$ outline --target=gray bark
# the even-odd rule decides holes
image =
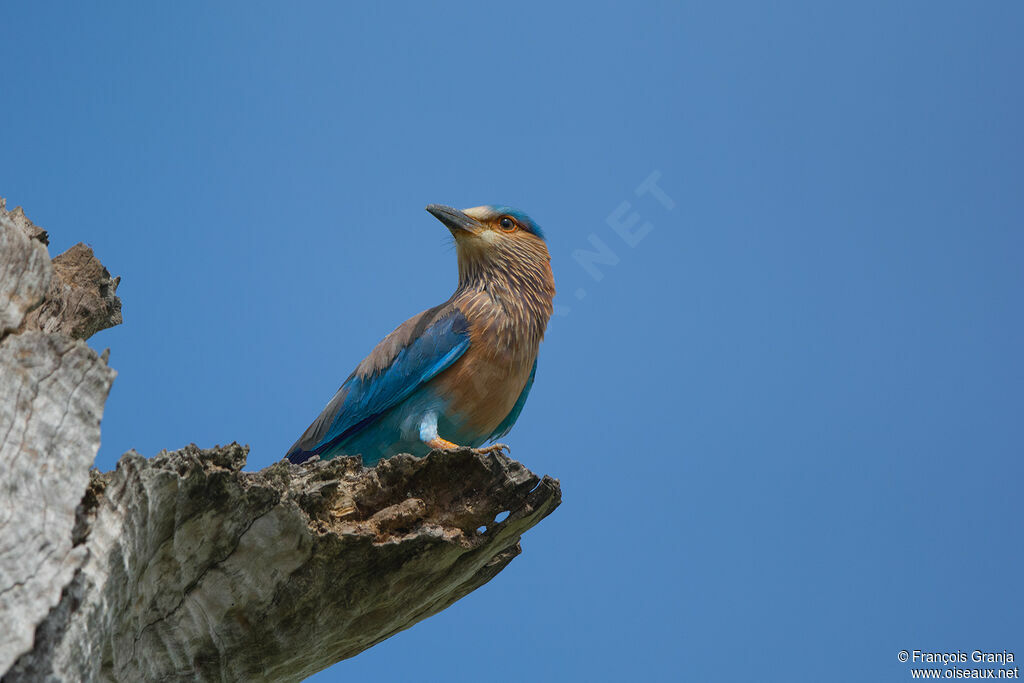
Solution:
[[[8,213],[0,199],[0,546],[0,675],[5,680],[299,680],[371,646],[437,612],[491,579],[520,552],[519,537],[561,503],[558,481],[538,477],[514,460],[465,449],[418,458],[402,454],[365,469],[356,457],[292,465],[285,460],[258,472],[242,472],[248,449],[237,444],[204,450],[194,446],[148,459],[129,451],[112,472],[89,471],[98,448],[103,405],[116,373],[81,340],[121,320],[117,283],[83,244],[49,262],[45,234],[17,210]]]

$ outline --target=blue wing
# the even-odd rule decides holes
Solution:
[[[535,359],[531,372],[523,389],[509,414],[488,438],[488,440],[492,440],[500,438],[508,433],[517,420],[522,411],[530,391],[534,382],[537,366],[537,360]]]
[[[289,460],[298,463],[325,452],[350,438],[371,424],[384,413],[400,403],[422,385],[450,366],[463,355],[470,345],[469,324],[462,312],[453,307],[439,306],[409,320],[381,342],[344,383],[322,413],[286,454]]]

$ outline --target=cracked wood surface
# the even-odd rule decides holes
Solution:
[[[11,212],[6,211],[5,201],[0,197],[0,339],[10,331],[18,329],[27,313],[41,302],[52,278],[52,269],[46,247],[47,237],[44,231],[32,225],[19,208]]]
[[[60,600],[62,591],[84,559],[85,549],[73,545],[72,536],[76,509],[89,480],[88,472],[100,443],[100,422],[103,406],[115,373],[83,342],[41,332],[8,333],[20,328],[28,311],[43,301],[53,275],[45,244],[45,233],[34,226],[18,210],[8,213],[0,202],[0,337],[0,488],[0,612],[6,636],[0,640],[0,672],[7,670],[17,656],[31,648],[36,627]]]
[[[433,453],[422,459],[402,454],[365,469],[356,457],[296,465],[283,461],[258,472],[242,472],[248,449],[236,444],[204,450],[194,446],[148,459],[129,451],[112,472],[89,471],[99,443],[99,420],[115,372],[78,339],[121,321],[116,280],[82,247],[63,266],[46,258],[46,234],[16,210],[8,213],[0,202],[0,483],[0,619],[9,637],[0,640],[0,676],[5,680],[299,680],[375,644],[441,610],[494,577],[520,552],[520,536],[560,505],[559,482],[537,476],[505,455],[483,456],[470,449]]]
[[[470,449],[432,453],[424,459],[401,454],[367,470],[356,457],[295,465],[284,461],[258,472],[241,472],[248,449],[235,444],[203,451],[195,446],[149,459],[126,453],[113,473],[94,474],[81,528],[87,557],[49,628],[48,644],[16,662],[10,678],[30,680],[68,671],[89,680],[299,680],[367,648],[437,612],[492,578],[520,552],[519,537],[561,502],[557,481],[538,477],[505,456],[481,456]],[[494,517],[507,510],[510,516],[497,523]]]

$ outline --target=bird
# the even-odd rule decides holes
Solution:
[[[411,317],[380,341],[347,378],[322,411],[286,453],[287,460],[298,464],[318,455],[323,460],[343,455],[360,455],[366,467],[402,452],[422,457],[434,450],[448,451],[463,447],[475,448],[479,453],[510,452],[508,445],[498,442],[486,448],[479,448],[506,435],[518,419],[535,380],[539,348],[554,308],[555,284],[544,232],[526,213],[506,206],[486,205],[462,210],[431,203],[425,209],[447,227],[455,241],[459,282],[449,300]]]

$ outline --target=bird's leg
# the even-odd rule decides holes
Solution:
[[[442,450],[452,450],[462,448],[459,445],[442,438],[439,436],[424,442],[433,449]]]
[[[433,449],[440,450],[452,450],[461,448],[463,447],[438,436],[425,442],[429,446]],[[500,453],[507,456],[510,454],[510,448],[506,444],[498,443],[487,447],[473,450],[476,452],[485,455],[495,453]]]
[[[450,450],[462,448],[457,444],[442,438],[439,436],[437,426],[437,413],[432,411],[425,414],[422,419],[419,426],[419,436],[421,441],[433,449],[440,450]]]
[[[437,429],[437,414],[432,412],[426,414],[420,424],[419,431],[420,439],[429,447],[436,450],[453,450],[463,448],[460,445],[447,440],[439,436]],[[510,452],[510,448],[505,444],[497,443],[482,449],[473,449],[478,453],[482,454],[501,453],[507,456]]]

